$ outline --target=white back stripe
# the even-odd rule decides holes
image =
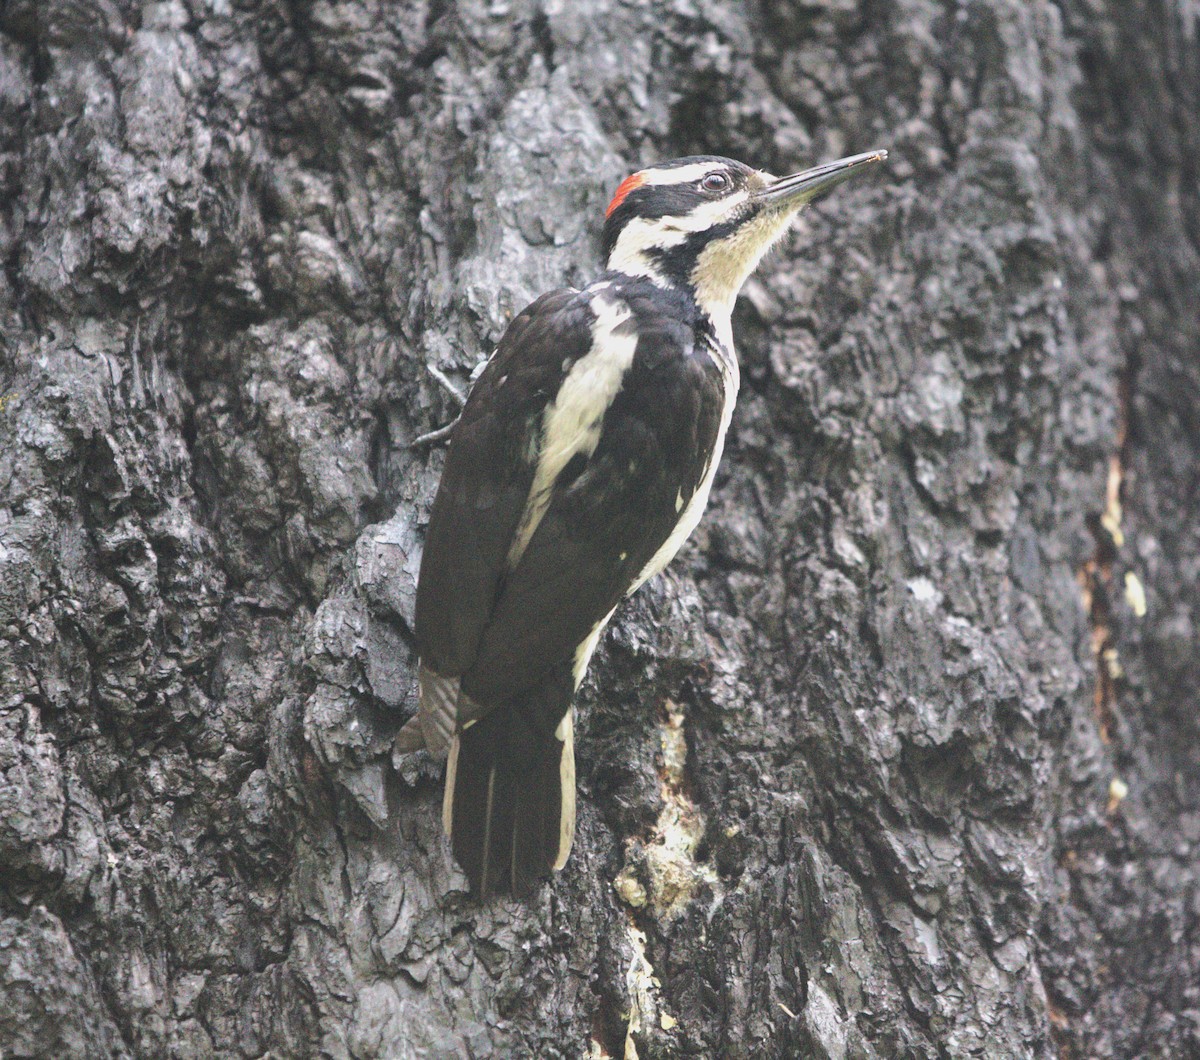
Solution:
[[[508,556],[509,568],[516,567],[549,506],[553,485],[568,462],[579,452],[589,457],[599,443],[603,418],[619,391],[632,361],[637,344],[637,335],[633,329],[618,335],[615,330],[632,316],[626,304],[601,293],[591,297],[591,307],[596,317],[592,327],[591,349],[570,368],[554,401],[547,407],[543,416],[542,443],[529,498]]]

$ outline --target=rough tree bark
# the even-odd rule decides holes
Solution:
[[[562,1056],[1200,1056],[1200,569],[1197,284],[1200,262],[1200,17],[1194,4],[1128,0],[597,0],[446,3],[442,0],[6,0],[0,22],[0,1053],[17,1056]],[[441,452],[407,445],[455,412],[431,367],[462,384],[514,312],[539,291],[593,275],[605,195],[637,163],[705,150],[779,170],[878,146],[892,150],[889,166],[823,203],[751,286],[735,318],[745,384],[709,515],[679,561],[612,624],[581,697],[579,838],[567,869],[529,905],[471,903],[439,833],[439,771],[420,755],[392,761],[390,739],[413,707],[412,586]]]

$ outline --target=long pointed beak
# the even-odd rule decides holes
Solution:
[[[773,207],[792,208],[804,205],[876,163],[886,160],[887,150],[878,150],[844,158],[795,174],[779,178],[755,195],[757,200]]]

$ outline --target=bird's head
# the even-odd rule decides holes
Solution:
[[[742,286],[767,250],[784,234],[800,209],[820,195],[886,157],[888,152],[881,150],[845,158],[779,179],[726,157],[696,156],[677,159],[636,172],[621,183],[607,209],[604,240],[609,270],[646,276],[661,284],[687,286],[705,311],[728,313]]]

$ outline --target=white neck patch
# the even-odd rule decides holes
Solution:
[[[653,249],[680,245],[689,235],[686,231],[664,229],[660,220],[634,218],[624,226],[613,250],[609,256],[607,266],[611,270],[634,276],[643,276],[660,286],[668,286],[668,281],[655,264],[652,254]]]

